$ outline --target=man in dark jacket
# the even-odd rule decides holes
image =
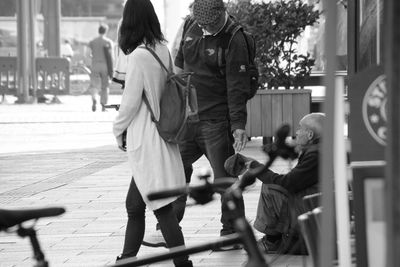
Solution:
[[[279,174],[267,169],[257,177],[262,183],[262,187],[254,226],[258,231],[262,232],[266,235],[259,240],[259,247],[266,252],[274,252],[278,251],[282,253],[290,252],[301,253],[298,248],[296,251],[290,251],[294,242],[290,242],[298,239],[300,233],[297,224],[297,216],[307,211],[304,206],[303,196],[313,194],[319,192],[318,184],[319,178],[319,145],[325,117],[324,113],[312,113],[305,116],[300,120],[298,129],[296,132],[296,143],[300,152],[297,165],[286,174]],[[229,159],[225,164],[227,171],[236,174],[245,172],[247,167],[254,168],[262,164],[237,153],[236,158]],[[235,165],[228,161],[235,162]]]
[[[175,60],[175,64],[179,70],[195,72],[190,81],[196,86],[200,121],[198,129],[193,138],[183,143],[180,148],[185,170],[187,183],[189,183],[192,172],[192,164],[203,155],[207,157],[213,170],[214,179],[228,176],[224,168],[224,163],[227,158],[245,147],[247,140],[245,129],[247,116],[246,107],[250,83],[250,77],[248,72],[249,58],[245,37],[241,31],[235,34],[228,47],[229,37],[226,33],[228,28],[235,23],[226,11],[222,0],[195,0],[193,4],[193,18],[189,17],[185,23],[183,37]],[[221,220],[222,224],[221,235],[231,234],[235,231],[226,206],[222,204],[222,213]],[[175,207],[178,211],[178,219],[183,216],[186,198],[184,197],[178,200]],[[219,59],[226,50],[225,66],[219,66]],[[240,211],[244,216],[244,205],[242,201]]]

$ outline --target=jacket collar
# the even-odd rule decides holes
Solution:
[[[312,144],[303,149],[300,153],[299,159],[303,157],[305,154],[313,152],[318,152],[319,150],[319,145],[318,143],[316,144]]]
[[[223,25],[216,33],[212,34],[203,29],[202,29],[204,37],[205,36],[215,36],[219,34],[223,29],[225,29],[226,26],[228,21],[230,18],[229,19],[229,15],[226,11],[225,14],[225,21]]]

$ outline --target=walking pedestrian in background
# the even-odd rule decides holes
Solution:
[[[74,54],[74,52],[70,43],[69,40],[65,39],[61,45],[60,48],[61,52],[61,56],[64,57],[68,58],[71,61]]]
[[[108,101],[109,91],[109,85],[111,77],[112,79],[113,67],[112,50],[113,42],[109,38],[105,37],[108,30],[108,25],[100,25],[98,29],[98,36],[89,42],[89,46],[91,50],[91,79],[90,90],[92,98],[92,111],[96,112],[97,98],[100,88],[100,102],[102,107],[102,111],[106,111],[104,105],[106,105]]]

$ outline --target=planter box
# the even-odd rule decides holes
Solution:
[[[246,132],[249,137],[256,137],[260,136],[265,137],[273,137],[277,129],[284,123],[291,125],[291,136],[295,136],[299,120],[306,114],[310,113],[311,101],[311,90],[303,89],[296,89],[292,90],[258,90],[257,94],[247,103],[247,119]]]

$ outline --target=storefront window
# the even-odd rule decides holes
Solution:
[[[383,18],[383,0],[358,0],[358,13],[359,19],[357,33],[358,31],[357,56],[357,71],[361,71],[363,69],[370,66],[383,64],[382,63],[383,56],[382,51],[382,40],[383,36],[382,32]]]

